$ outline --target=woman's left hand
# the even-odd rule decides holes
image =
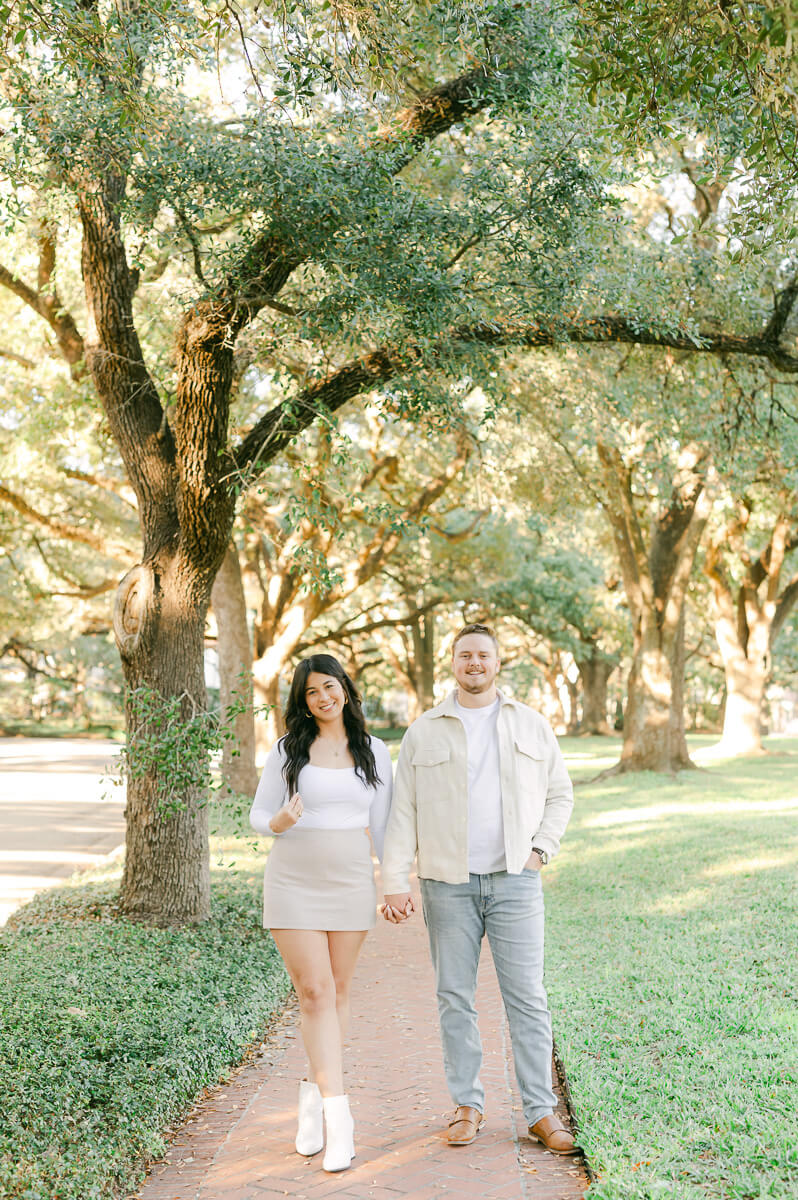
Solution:
[[[269,822],[270,827],[275,834],[280,834],[295,825],[302,815],[303,807],[300,795],[297,793],[288,800]]]

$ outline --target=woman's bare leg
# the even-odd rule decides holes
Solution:
[[[318,1085],[323,1097],[343,1095],[343,1084],[341,1036],[336,1003],[336,986],[327,931],[271,929],[272,935],[296,990],[300,1009],[302,1034],[313,1078]]]
[[[342,1046],[347,1036],[350,1022],[350,995],[352,978],[358,957],[366,936],[366,931],[331,931],[327,934],[329,945],[329,955],[336,993],[336,1006]]]

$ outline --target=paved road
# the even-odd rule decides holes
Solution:
[[[0,738],[0,925],[4,924],[11,912],[43,888],[57,884],[76,870],[94,865],[124,841],[124,790],[111,784],[107,774],[120,747],[115,742],[84,739],[50,739]]]

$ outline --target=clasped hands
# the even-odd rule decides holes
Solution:
[[[416,909],[411,894],[407,892],[385,896],[385,902],[382,908],[382,912],[385,919],[394,924],[398,924],[407,919]],[[302,816],[303,806],[299,793],[292,796],[278,811],[271,819],[269,823],[270,827],[275,834],[283,833],[297,823]]]
[[[385,895],[382,910],[383,917],[391,923],[398,924],[404,921],[416,910],[411,894],[408,892]],[[526,869],[540,871],[543,865],[540,856],[533,850],[525,864]]]
[[[412,896],[409,892],[385,895],[382,910],[383,917],[391,923],[398,924],[404,921],[415,911],[415,907]]]

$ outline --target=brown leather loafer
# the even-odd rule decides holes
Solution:
[[[476,1108],[468,1106],[459,1106],[456,1110],[453,1118],[449,1125],[447,1140],[449,1145],[456,1146],[464,1146],[473,1142],[484,1122],[483,1114]]]
[[[551,1115],[543,1118],[528,1129],[529,1135],[532,1139],[540,1143],[553,1153],[561,1155],[568,1155],[578,1153],[579,1149],[572,1134],[556,1115]]]

